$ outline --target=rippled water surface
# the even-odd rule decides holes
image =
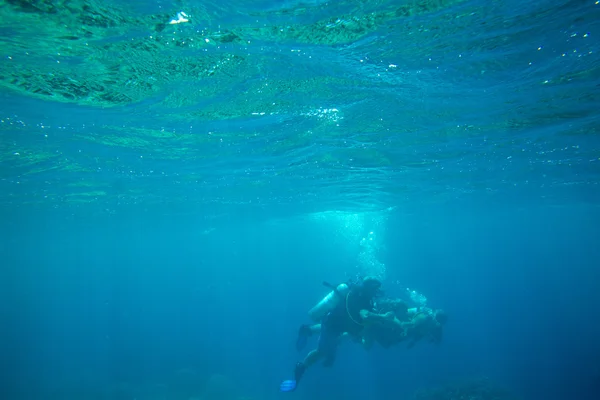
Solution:
[[[0,201],[4,206],[54,208],[73,212],[115,213],[122,209],[157,210],[166,214],[200,212],[209,217],[240,212],[293,214],[334,209],[368,210],[473,197],[496,202],[525,198],[557,204],[597,201],[599,192],[600,6],[597,1],[463,1],[457,0],[365,1],[272,1],[172,2],[20,1],[0,1],[1,58]]]

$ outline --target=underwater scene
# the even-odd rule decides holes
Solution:
[[[600,400],[600,223],[600,0],[0,0],[0,400]]]

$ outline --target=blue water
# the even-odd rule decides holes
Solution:
[[[433,12],[392,19],[349,43],[332,44],[275,38],[210,47],[205,54],[235,54],[260,67],[183,82],[172,82],[142,101],[110,108],[24,95],[3,84],[0,94],[0,338],[1,362],[0,399],[25,399],[274,400],[289,397],[305,399],[413,399],[416,391],[485,376],[494,387],[504,388],[518,399],[600,399],[600,324],[596,307],[600,302],[600,140],[598,136],[600,97],[600,6],[596,1],[543,1],[534,3],[467,1]],[[334,368],[310,368],[296,393],[278,393],[280,381],[291,378],[294,364],[303,357],[294,347],[298,325],[308,322],[307,311],[328,292],[321,281],[338,282],[366,273],[382,276],[387,295],[400,297],[408,286],[423,293],[432,307],[445,309],[449,316],[442,343],[366,351],[350,342],[342,345]],[[130,2],[140,15],[202,8],[211,17],[177,29],[234,29],[238,27],[305,25],[344,15],[362,16],[399,6],[394,1],[238,1],[216,3]],[[192,86],[219,89],[215,95],[175,107],[165,99]],[[241,118],[204,118],[192,113],[208,109],[231,110],[247,101],[257,107]],[[261,94],[254,89],[284,80],[299,87],[294,91]],[[22,55],[2,51],[1,79]],[[111,39],[119,43],[151,33],[137,28]],[[7,21],[0,43],[23,39]],[[338,79],[306,91],[301,84],[329,76]],[[55,62],[42,56],[41,71]],[[188,49],[186,54],[202,57],[203,51]]]

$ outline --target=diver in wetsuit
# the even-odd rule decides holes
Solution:
[[[375,312],[379,314],[385,314],[393,311],[394,318],[384,320],[379,323],[366,325],[362,331],[362,345],[367,351],[376,343],[386,349],[406,341],[408,342],[408,348],[412,348],[418,342],[426,338],[432,343],[441,343],[443,327],[447,321],[448,317],[444,310],[439,309],[435,310],[423,306],[409,308],[403,300],[390,298],[378,298],[375,307]],[[297,344],[298,351],[302,349],[306,343],[305,337],[319,334],[321,330],[321,323],[310,325],[302,325]],[[349,336],[345,332],[343,336]]]
[[[376,342],[384,348],[388,348],[406,340],[408,349],[414,347],[416,343],[424,339],[428,340],[432,343],[440,343],[442,340],[443,326],[446,324],[448,317],[444,310],[434,310],[427,307],[419,307],[408,309],[404,306],[405,313],[402,313],[400,307],[395,313],[396,317],[382,324],[371,325],[366,328],[363,333],[363,345],[367,350]]]
[[[394,313],[379,314],[375,313],[373,301],[380,289],[382,283],[374,277],[365,277],[357,283],[347,286],[347,291],[338,290],[343,284],[334,289],[332,298],[337,300],[330,311],[322,318],[319,338],[317,348],[309,352],[303,361],[296,364],[294,372],[294,379],[284,381],[280,386],[281,391],[287,392],[295,390],[306,369],[313,365],[319,360],[323,360],[323,365],[332,366],[335,360],[337,347],[342,336],[348,335],[360,343],[364,326],[393,319]],[[305,325],[299,331],[299,343],[310,334],[310,328]]]

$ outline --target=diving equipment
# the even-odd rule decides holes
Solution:
[[[340,284],[336,287],[325,282],[323,284],[328,287],[331,287],[333,290],[326,295],[322,300],[309,311],[309,316],[313,321],[318,322],[324,317],[331,311],[340,304],[340,301],[343,301],[350,290],[349,286],[345,283]]]
[[[297,381],[293,380],[284,380],[280,385],[280,391],[283,392],[291,392],[295,390],[297,386]]]
[[[294,379],[284,380],[280,385],[280,392],[293,392],[297,387],[298,383],[302,377],[306,369],[306,365],[302,362],[298,362],[295,367],[294,374]]]
[[[419,306],[420,307],[416,307],[410,308],[407,311],[408,316],[412,317],[416,315],[421,313],[429,315],[433,315],[433,311],[431,308]]]
[[[420,307],[412,307],[414,308],[410,308],[407,310],[407,314],[412,317],[413,316],[420,312]]]
[[[306,345],[309,337],[310,337],[312,333],[311,330],[310,326],[306,325],[302,325],[299,330],[298,335],[298,337],[296,343],[296,348],[298,351],[302,351]]]

